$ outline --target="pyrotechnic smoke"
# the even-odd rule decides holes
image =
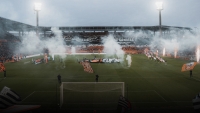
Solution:
[[[73,45],[71,48],[71,52],[72,54],[76,53],[75,47]]]
[[[157,49],[161,54],[162,49],[165,48],[165,54],[167,53],[174,54],[175,59],[176,58],[178,54],[179,55],[185,56],[190,52],[189,54],[193,54],[195,58],[195,55],[198,62],[199,60],[199,49],[196,49],[199,44],[200,46],[200,34],[196,33],[196,34],[190,31],[185,30],[183,33],[177,33],[177,31],[171,29],[170,34],[166,34],[161,38],[156,35],[155,36],[151,33],[139,31],[132,32],[128,32],[126,33],[122,36],[120,37],[126,38],[130,38],[134,39],[135,44],[133,45],[145,45],[149,46],[151,51],[155,53],[157,52]],[[62,37],[62,32],[56,28],[52,28],[51,30],[55,35],[55,37],[49,38],[42,40],[40,38],[36,37],[35,33],[30,33],[26,35],[25,35],[21,38],[21,42],[18,48],[16,48],[16,53],[26,53],[30,54],[41,53],[43,49],[44,48],[48,48],[52,53],[56,52],[57,53],[62,53],[66,52],[66,45],[64,40]],[[119,58],[123,60],[124,56],[124,52],[121,47],[114,38],[113,34],[106,37],[102,37],[103,41],[104,50],[102,51],[110,55],[115,55]],[[72,53],[73,51],[74,50],[72,46]]]
[[[197,62],[199,62],[200,56],[200,50],[198,49],[200,49],[198,45],[196,53],[196,58]]]
[[[177,56],[178,55],[183,56],[187,56],[189,52],[190,55],[194,55],[195,51],[195,47],[196,49],[198,44],[199,46],[200,42],[200,36],[195,34],[192,32],[188,31],[184,31],[181,35],[176,32],[178,31],[172,31],[174,30],[170,31],[170,34],[166,34],[161,38],[160,38],[156,36],[152,37],[152,39],[150,45],[149,45],[152,51],[156,51],[158,49],[160,52],[161,48],[164,48],[165,46],[165,52],[173,55],[175,59]]]
[[[132,60],[130,55],[127,55],[126,59],[128,63],[128,67],[132,66],[131,65]]]
[[[55,35],[56,36],[51,38],[47,38],[44,40],[45,39],[41,40],[39,37],[38,38],[34,32],[30,32],[29,34],[25,35],[21,38],[21,44],[20,42],[17,49],[16,47],[15,53],[20,53],[31,54],[42,53],[44,48],[48,48],[51,53],[62,53],[66,52],[66,46],[63,38],[62,37],[62,32],[56,28],[53,28],[51,29],[52,31]]]
[[[15,54],[20,54],[18,53],[27,54],[32,54],[41,53],[41,50],[42,52],[44,46],[43,45],[40,39],[36,36],[35,32],[30,32],[29,34],[22,37],[21,39],[21,43],[17,43],[19,44],[15,49]]]
[[[57,28],[56,27],[52,27],[51,29],[55,36],[56,37],[53,37],[46,41],[45,42],[46,47],[51,51],[49,52],[56,53],[62,53],[66,52],[66,46],[63,38],[62,37],[62,31],[61,31]]]
[[[153,36],[150,34],[146,34],[149,32],[136,31],[138,32],[125,32],[124,36],[123,37],[128,39],[129,38],[133,38],[134,42],[138,45],[149,45],[150,44],[150,40],[149,39]]]
[[[196,49],[199,44],[200,46],[200,34],[199,32],[195,33],[192,31],[186,30],[177,32],[177,30],[171,29],[170,28],[170,33],[163,34],[163,37],[159,37],[158,33],[155,35],[147,31],[147,32],[138,31],[132,32],[127,32],[124,37],[129,38],[133,38],[136,46],[141,45],[145,45],[149,46],[151,51],[155,53],[162,51],[164,52],[163,48],[165,48],[165,54],[167,53],[173,55],[176,59],[177,55],[186,56],[187,56],[188,53],[192,55],[195,55],[195,47]],[[163,54],[164,56],[164,53]]]
[[[178,51],[176,47],[174,53],[174,58],[177,58],[177,51]]]
[[[159,53],[158,54],[158,49],[156,52],[157,57]]]
[[[121,46],[117,43],[113,36],[114,35],[110,35],[106,37],[103,37],[103,45],[104,47],[103,52],[104,52],[109,56],[111,56],[115,55],[122,60],[124,59],[124,51],[123,51]]]
[[[156,52],[161,51],[163,51],[162,55],[165,55],[167,53],[173,53],[175,48],[176,46],[177,48],[179,44],[177,42],[176,38],[172,39],[174,38],[170,39],[172,38],[168,39],[166,39],[154,36],[150,42],[151,42],[149,46],[151,50]]]
[[[66,51],[66,46],[63,38],[62,37],[62,31],[61,31],[57,28],[56,27],[52,27],[51,29],[55,36],[56,37],[51,37],[53,38],[46,42],[48,43],[46,44],[48,49],[49,49],[51,53],[65,53]],[[65,60],[67,59],[64,59],[68,56],[65,54],[61,54],[59,55],[60,57],[60,62],[62,63],[60,67],[63,69],[65,68]]]
[[[163,48],[163,56],[165,56],[165,48]]]

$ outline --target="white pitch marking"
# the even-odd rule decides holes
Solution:
[[[25,98],[21,101],[23,101],[33,94],[34,92],[35,94],[35,91],[33,92]]]
[[[28,62],[24,62],[24,64],[30,63],[30,61],[26,61]]]
[[[200,81],[200,80],[192,77],[194,79],[198,81]]]
[[[152,90],[156,92],[154,93],[157,93],[159,97],[160,96],[163,100],[165,100],[166,103],[168,101],[157,92],[158,91]]]

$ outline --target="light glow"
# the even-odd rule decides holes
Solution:
[[[178,52],[177,48],[175,48],[174,53],[174,58],[177,58],[177,50]]]
[[[197,62],[199,62],[200,54],[199,45],[197,48],[196,54]]]
[[[158,57],[158,50],[155,52],[157,52],[156,54]]]
[[[158,10],[163,10],[163,2],[156,2],[157,11]]]
[[[36,11],[40,11],[41,9],[41,3],[35,3],[34,11],[35,10]]]
[[[163,56],[165,56],[165,48],[163,48]]]

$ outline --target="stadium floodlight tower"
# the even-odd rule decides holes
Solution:
[[[158,11],[159,11],[159,25],[160,37],[162,36],[161,22],[161,10],[163,10],[163,2],[156,2],[156,6]]]
[[[38,27],[39,25],[39,12],[41,9],[41,3],[35,3],[34,5],[34,9],[36,12],[36,33],[38,37],[39,35]]]

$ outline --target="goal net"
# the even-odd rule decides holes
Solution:
[[[124,82],[62,82],[61,86],[60,87],[60,107],[65,106],[65,108],[67,107],[71,108],[80,107],[88,108],[86,107],[95,107],[95,108],[100,106],[104,107],[109,105],[112,106],[116,107],[118,100],[120,95],[124,96]],[[108,105],[105,105],[106,104]]]

